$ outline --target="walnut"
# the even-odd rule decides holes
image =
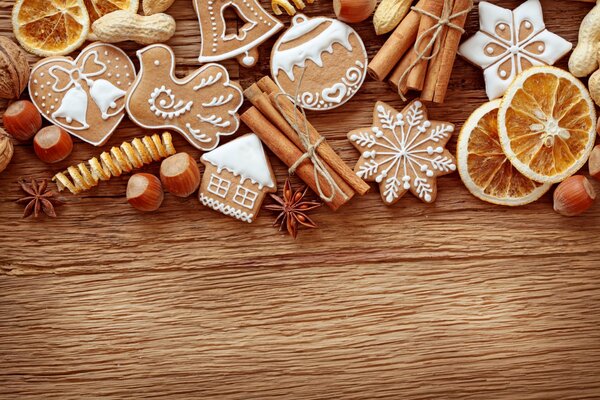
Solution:
[[[30,67],[26,58],[25,52],[16,44],[11,40],[0,35],[0,98],[11,99],[18,99],[27,85],[30,72]]]
[[[0,127],[0,173],[7,167],[11,160],[13,155],[14,149],[12,141],[9,135]]]

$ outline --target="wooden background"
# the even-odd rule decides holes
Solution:
[[[49,177],[66,166],[99,153],[100,149],[78,142],[71,158],[51,168],[38,161],[29,144],[18,144],[13,162],[0,178],[0,398],[68,398],[81,397],[132,398],[155,397],[214,399],[402,399],[550,399],[600,398],[600,204],[580,218],[561,218],[552,211],[551,193],[532,206],[511,209],[488,205],[471,196],[456,175],[439,178],[439,200],[428,206],[408,195],[393,207],[384,207],[376,189],[334,213],[324,207],[313,215],[321,229],[301,232],[297,242],[271,228],[273,217],[267,210],[250,226],[202,207],[196,197],[181,200],[168,195],[157,214],[138,214],[124,199],[127,177],[118,178],[78,197],[70,196],[58,219],[22,220],[17,177]],[[370,124],[373,103],[377,98],[401,107],[400,99],[384,85],[368,79],[360,93],[348,105],[327,114],[310,113],[310,119],[351,166],[358,156],[345,137],[350,129]],[[458,59],[446,105],[431,107],[431,116],[461,124],[485,98],[482,72]],[[170,12],[178,21],[177,35],[172,40],[181,74],[195,70],[200,34],[190,0],[177,0]],[[592,6],[585,3],[543,0],[548,29],[576,43],[579,23]],[[268,72],[267,57],[274,38],[262,47],[262,64],[253,70],[240,70],[234,62],[224,63],[244,87]],[[385,39],[374,36],[370,21],[356,25],[372,57]],[[146,133],[126,121],[105,148]],[[13,1],[0,0],[0,34],[11,35],[10,16]],[[310,15],[333,15],[330,0],[318,0],[305,11]],[[176,149],[201,156],[176,135]],[[477,11],[468,19],[468,35],[477,31]],[[272,157],[280,185],[286,170]],[[500,1],[500,6],[515,7],[519,1]],[[158,163],[147,169],[157,173]],[[134,45],[125,45],[133,56]]]

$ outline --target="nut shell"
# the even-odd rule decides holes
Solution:
[[[588,163],[589,163],[589,174],[596,179],[600,180],[600,145],[596,145],[598,146],[595,146],[591,153]]]
[[[11,160],[14,153],[14,146],[10,137],[4,130],[0,128],[0,172],[4,171],[9,164]]]
[[[182,152],[169,157],[162,162],[160,170],[160,179],[165,189],[170,193],[179,197],[188,197],[197,190],[200,184],[200,171],[196,162],[189,154]]]
[[[57,126],[49,126],[40,130],[35,136],[33,142],[34,151],[40,160],[47,163],[55,163],[63,160],[71,154],[73,147],[73,142],[70,135],[63,129]]]
[[[592,205],[596,197],[595,191],[587,178],[581,175],[576,175],[568,178],[558,185],[554,193],[554,210],[561,215],[570,217],[579,215],[588,210]]]
[[[27,60],[25,52],[16,44],[11,40],[6,37],[0,36],[0,98],[9,99],[18,99],[27,85],[30,73],[30,67]]]
[[[344,22],[351,23],[357,23],[366,20],[373,12],[377,4],[377,0],[333,0],[334,11],[338,19]]]
[[[140,211],[149,212],[157,210],[161,205],[164,198],[164,194],[160,180],[154,175],[146,173],[139,173],[132,175],[128,182],[126,196],[130,205]]]
[[[41,115],[35,106],[30,101],[24,100],[19,100],[9,105],[3,117],[3,121],[6,131],[16,139],[20,141],[28,141],[39,131],[42,125]]]

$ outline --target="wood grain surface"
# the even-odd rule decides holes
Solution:
[[[102,150],[77,141],[72,157],[51,168],[37,160],[30,144],[17,144],[13,162],[0,178],[0,398],[148,398],[153,397],[215,399],[600,399],[600,205],[578,218],[561,218],[552,211],[551,193],[536,203],[516,210],[493,206],[471,197],[456,174],[440,178],[438,201],[429,206],[408,195],[392,208],[383,206],[376,188],[334,213],[324,206],[313,215],[321,229],[302,232],[295,242],[272,227],[273,216],[265,210],[251,226],[203,208],[195,197],[180,199],[167,195],[163,206],[156,214],[138,214],[123,198],[128,177],[116,178],[78,197],[69,196],[57,219],[21,220],[22,207],[14,202],[21,194],[16,184],[18,177],[47,177],[69,165],[98,154]],[[402,102],[386,85],[368,79],[360,93],[342,108],[328,113],[309,113],[309,118],[350,166],[358,155],[345,137],[349,130],[370,124],[373,102],[381,99],[401,108]],[[458,59],[446,104],[429,107],[431,116],[460,125],[485,98],[482,71]],[[189,0],[177,0],[169,12],[178,20],[177,34],[169,43],[176,52],[179,75],[194,71],[200,46],[198,23]],[[562,0],[542,0],[548,29],[576,43],[580,22],[592,5]],[[274,38],[261,48],[261,64],[252,70],[240,69],[234,61],[223,63],[245,88],[268,71],[268,56]],[[372,57],[385,39],[374,35],[370,21],[355,26]],[[105,148],[146,133],[126,120]],[[13,1],[0,0],[0,34],[12,37],[10,17]],[[318,0],[306,9],[307,15],[332,15],[331,0]],[[199,158],[200,154],[175,134],[176,148]],[[477,11],[468,16],[467,36],[477,31]],[[286,177],[285,167],[272,157],[280,185]],[[123,46],[132,57],[137,46],[128,42]],[[515,7],[519,1],[497,1],[500,6]],[[157,173],[157,163],[144,170]]]

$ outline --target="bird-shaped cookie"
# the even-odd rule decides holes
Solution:
[[[167,46],[159,44],[149,46],[137,52],[140,63],[140,70],[126,101],[126,107],[129,117],[137,124],[144,128],[153,129],[172,129],[178,131],[196,148],[207,151],[217,147],[220,135],[231,135],[237,131],[239,124],[238,111],[243,102],[243,94],[238,85],[230,81],[227,70],[219,64],[207,64],[183,79],[176,78],[174,74],[175,66],[175,58],[172,50]]]

